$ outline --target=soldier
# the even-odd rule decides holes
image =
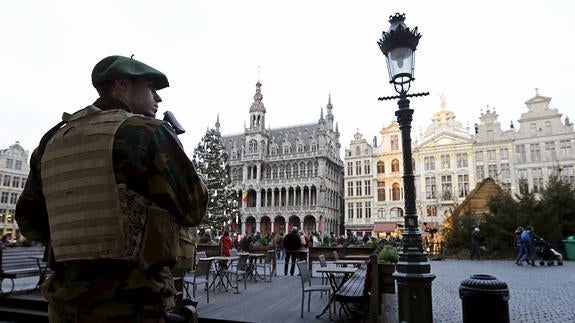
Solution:
[[[154,118],[161,98],[156,91],[169,86],[167,77],[159,71],[135,59],[119,56],[109,56],[96,64],[92,73],[92,82],[100,96],[93,104],[72,114],[64,113],[62,121],[45,135],[31,157],[30,173],[24,190],[17,203],[16,220],[25,238],[47,242],[52,253],[50,264],[55,273],[42,285],[42,292],[49,303],[50,322],[164,322],[167,309],[173,306],[174,284],[170,269],[181,254],[178,244],[178,235],[203,221],[207,205],[207,190],[169,124]]]

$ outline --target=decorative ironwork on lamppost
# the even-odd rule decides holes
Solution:
[[[396,266],[396,271],[393,275],[398,285],[398,309],[400,322],[433,322],[431,287],[432,282],[435,277],[431,272],[431,268],[427,258],[427,254],[423,248],[416,207],[416,200],[415,181],[412,163],[411,134],[411,125],[413,114],[413,110],[409,108],[409,97],[427,96],[430,92],[411,94],[407,94],[414,79],[414,52],[421,36],[416,27],[412,30],[404,24],[405,14],[396,13],[394,16],[390,16],[390,29],[382,34],[382,38],[378,42],[379,47],[386,57],[390,81],[399,95],[378,98],[379,101],[398,99],[398,109],[395,113],[401,130],[404,172],[405,210],[405,224],[399,260]]]

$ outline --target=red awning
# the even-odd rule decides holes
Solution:
[[[395,223],[376,223],[374,227],[374,232],[384,232],[389,233],[393,232],[397,228],[397,224]]]

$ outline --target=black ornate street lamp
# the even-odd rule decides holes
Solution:
[[[405,224],[399,260],[396,266],[396,271],[393,276],[396,280],[398,285],[398,306],[400,322],[433,322],[431,287],[432,282],[435,277],[431,272],[431,268],[422,244],[421,233],[418,226],[418,218],[416,208],[416,199],[415,182],[412,163],[411,134],[411,125],[413,114],[413,110],[409,108],[409,97],[426,96],[429,92],[412,94],[407,94],[414,79],[414,52],[421,36],[416,27],[412,30],[404,24],[405,14],[396,13],[394,16],[390,16],[390,29],[382,34],[382,38],[377,42],[387,61],[390,81],[399,95],[378,98],[379,101],[398,99],[398,109],[395,113],[401,130],[404,172],[405,210]]]

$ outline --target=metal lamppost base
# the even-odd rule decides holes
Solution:
[[[398,306],[399,322],[420,323],[429,323],[433,322],[431,286],[435,277],[432,273],[416,274],[395,272],[392,277],[397,281],[398,291]],[[408,265],[413,267],[413,264]]]

